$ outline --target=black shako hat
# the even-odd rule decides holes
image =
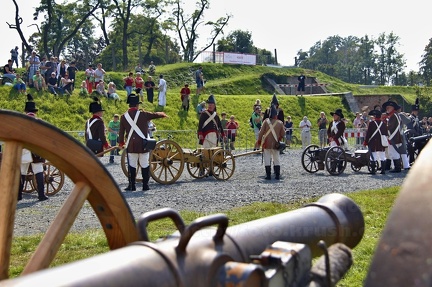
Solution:
[[[139,101],[139,97],[136,94],[132,93],[127,97],[127,104],[129,104],[129,107],[133,107],[137,105],[137,104],[141,104],[143,103]]]
[[[372,110],[367,114],[373,116],[376,118],[381,118],[382,114],[382,112],[378,110]]]
[[[215,95],[211,94],[208,99],[207,102],[209,104],[215,104],[216,106],[216,101],[214,96]]]
[[[94,114],[100,111],[105,111],[102,107],[102,106],[99,99],[97,97],[93,97],[93,101],[89,106],[89,112]]]
[[[272,98],[271,105],[275,105],[276,107],[279,106],[279,103],[275,93],[274,93]]]
[[[387,107],[387,106],[391,106],[394,107],[395,110],[397,110],[401,108],[396,102],[390,100],[382,104],[382,107],[385,111]]]
[[[416,104],[412,105],[412,111],[419,111],[420,109],[419,102],[419,98],[416,98],[415,103]]]
[[[339,116],[340,118],[344,118],[344,116],[342,112],[342,109],[336,109],[336,110],[335,112],[331,112],[329,113],[333,116],[335,114]]]
[[[36,105],[34,101],[33,103],[33,98],[31,94],[27,94],[27,100],[25,104],[25,108],[24,111],[27,112],[36,112],[39,110],[36,107]]]
[[[270,108],[269,118],[273,118],[277,116],[277,111],[276,106],[272,104]]]

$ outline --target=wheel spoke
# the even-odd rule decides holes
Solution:
[[[77,183],[65,202],[63,206],[50,226],[35,252],[22,273],[26,274],[47,268],[54,258],[76,218],[91,190],[90,186],[84,183],[81,182]]]
[[[15,142],[5,142],[0,172],[0,253],[0,280],[8,278],[8,272],[10,261],[10,252],[14,227],[14,223],[20,176],[20,167],[22,151],[22,145]]]

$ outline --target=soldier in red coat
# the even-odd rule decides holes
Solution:
[[[344,116],[341,109],[336,109],[335,113],[334,111],[329,113],[333,116],[333,121],[330,122],[327,131],[328,139],[331,147],[336,146],[341,146],[346,148],[346,140],[344,136],[345,127],[345,123],[341,120],[345,117]]]
[[[207,101],[208,106],[207,110],[203,111],[200,115],[198,127],[198,134],[199,142],[203,148],[209,148],[216,147],[218,143],[218,139],[222,136],[225,137],[222,125],[219,117],[216,112],[216,101],[213,95],[210,95]]]
[[[401,108],[396,102],[392,101],[388,101],[382,104],[382,108],[386,110],[388,119],[387,125],[388,131],[388,137],[389,141],[388,154],[391,160],[393,161],[395,168],[389,172],[397,172],[395,173],[401,172],[401,158],[400,154],[403,152],[400,150],[402,147],[402,136],[400,132],[400,127],[402,123],[400,118],[396,111]]]
[[[92,117],[86,122],[85,129],[85,134],[86,146],[90,149],[96,154],[100,153],[105,149],[111,148],[106,138],[105,130],[106,130],[104,123],[102,118],[104,110],[98,98],[94,97],[92,102],[89,106],[89,110],[92,114]]]
[[[129,105],[129,109],[121,116],[120,121],[119,137],[118,139],[120,148],[127,148],[127,156],[129,180],[129,184],[125,191],[136,191],[135,181],[138,164],[138,161],[141,167],[143,187],[142,188],[143,191],[149,190],[149,184],[148,186],[150,176],[149,163],[149,150],[144,149],[144,138],[148,138],[148,122],[156,118],[163,118],[168,116],[163,112],[154,112],[140,111],[139,106],[140,102],[138,97],[134,94],[129,94],[127,102]]]
[[[382,134],[387,138],[387,127],[386,122],[382,121],[381,118],[382,113],[378,110],[373,110],[368,113],[375,118],[369,123],[365,139],[363,145],[368,147],[371,154],[371,163],[370,165],[372,174],[376,174],[377,166],[376,162],[380,160],[381,166],[381,174],[385,174],[385,168],[384,168],[386,160],[385,153],[385,148],[382,143],[381,136]]]

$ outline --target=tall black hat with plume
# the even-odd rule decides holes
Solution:
[[[89,106],[89,112],[94,113],[96,113],[100,111],[105,111],[102,107],[100,100],[96,97],[95,96],[91,99],[93,99],[93,101]]]
[[[25,104],[25,112],[37,112],[38,110],[31,94],[27,94],[27,100]]]
[[[416,104],[412,105],[412,111],[419,111],[420,108],[419,103],[419,98],[417,97],[415,101],[415,103]]]

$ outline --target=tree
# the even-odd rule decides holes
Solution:
[[[373,39],[369,39],[369,35],[366,35],[360,39],[360,45],[358,50],[359,56],[359,67],[362,71],[363,73],[363,77],[364,81],[363,82],[365,85],[369,85],[373,82],[371,77],[375,64],[375,59],[376,61],[374,50],[374,43]]]
[[[431,38],[426,46],[424,50],[424,53],[420,62],[420,72],[425,80],[425,84],[429,86],[430,86],[432,77],[432,38]]]
[[[15,6],[15,23],[13,24],[6,22],[10,29],[16,29],[25,48],[30,55],[30,53],[32,50],[33,49],[28,42],[22,31],[21,26],[22,23],[23,25],[23,21],[24,21],[20,15],[19,11],[19,7],[16,1],[17,0],[12,0]]]
[[[396,48],[399,44],[399,37],[391,32],[388,36],[384,33],[380,34],[376,42],[379,51],[377,59],[377,71],[381,85],[394,83],[394,80],[397,79],[397,75],[400,74],[405,66],[405,61],[403,58],[403,54],[398,53]]]
[[[32,36],[35,43],[39,42],[38,47],[42,51],[47,55],[59,56],[72,38],[76,35],[87,20],[98,7],[99,5],[99,0],[84,0],[81,4],[77,2],[66,2],[59,5],[53,0],[41,0],[40,6],[36,8],[34,15],[34,20],[37,20],[40,15],[43,14],[45,19],[41,24],[41,28],[42,32]]]
[[[218,36],[222,33],[224,28],[228,23],[231,16],[227,14],[225,17],[221,17],[217,20],[215,22],[211,21],[204,23],[203,18],[204,16],[204,12],[210,8],[210,0],[199,0],[196,4],[196,8],[191,15],[187,15],[183,8],[180,0],[175,0],[175,7],[173,10],[173,24],[176,30],[183,53],[183,59],[188,62],[192,62],[205,50],[212,46]],[[209,40],[205,46],[199,49],[195,46],[199,36],[198,30],[202,24],[209,26],[211,31]]]
[[[217,51],[221,52],[225,51],[226,52],[234,52],[246,54],[247,53],[253,53],[254,49],[251,32],[247,31],[236,30],[232,32],[225,38],[223,38],[217,42]]]

